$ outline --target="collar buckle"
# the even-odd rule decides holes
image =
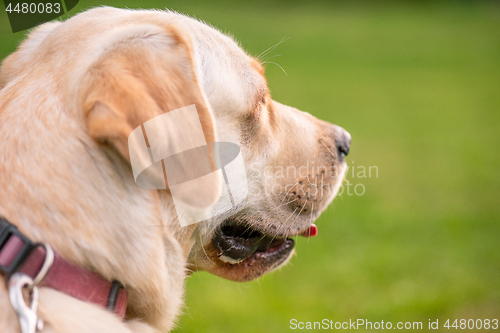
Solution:
[[[0,261],[0,273],[8,279],[12,274],[16,272],[32,252],[36,245],[20,232],[16,227],[0,217],[0,254],[5,250],[9,250],[8,247],[15,247],[19,249],[12,258],[5,258],[8,259],[4,262],[4,260]],[[5,257],[10,257],[13,255],[9,255]]]

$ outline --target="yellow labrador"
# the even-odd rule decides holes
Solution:
[[[251,280],[286,262],[292,255],[294,244],[290,237],[297,235],[313,236],[317,230],[313,223],[337,193],[346,168],[344,157],[349,152],[350,136],[344,129],[272,100],[267,87],[263,68],[258,60],[248,55],[230,38],[194,19],[169,11],[136,11],[104,7],[86,11],[64,22],[47,23],[34,30],[16,52],[3,61],[0,79],[0,214],[34,242],[46,242],[63,258],[110,281],[119,281],[129,293],[125,321],[97,305],[74,298],[51,288],[41,287],[38,315],[45,323],[44,332],[153,332],[171,330],[182,305],[183,286],[187,271],[204,270],[235,281]],[[143,190],[134,183],[127,140],[132,131],[149,120],[170,111],[195,104],[206,142],[233,142],[241,148],[246,168],[248,197],[230,210],[203,222],[180,227],[170,190]],[[7,285],[0,283],[0,332],[20,332],[19,321],[9,301]],[[210,205],[216,201],[220,190],[215,186],[211,195]],[[203,200],[202,195],[194,191],[189,200]]]

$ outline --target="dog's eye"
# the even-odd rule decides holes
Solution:
[[[261,117],[264,107],[265,109],[266,103],[266,98],[263,98],[258,100],[254,108],[253,115],[254,119],[257,121],[259,121]]]
[[[264,106],[265,108],[266,102],[266,98],[264,97],[260,99],[257,104],[257,109],[259,109],[259,112]]]
[[[269,92],[266,88],[261,88],[257,93],[257,94],[254,98],[252,110],[251,115],[251,120],[255,123],[259,123],[266,122],[269,116],[269,110],[272,106],[272,101],[270,97]]]

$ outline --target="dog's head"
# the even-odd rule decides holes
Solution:
[[[286,262],[292,256],[294,245],[294,235],[309,236],[315,227],[313,223],[332,200],[340,187],[346,167],[344,157],[348,154],[351,139],[349,134],[341,128],[317,119],[309,114],[273,101],[270,96],[260,71],[255,70],[255,61],[241,54],[241,58],[247,59],[245,70],[254,75],[242,75],[239,84],[258,87],[245,98],[259,100],[253,107],[238,109],[236,115],[216,121],[226,130],[220,140],[237,142],[242,149],[246,164],[249,193],[245,201],[235,209],[204,222],[198,224],[193,235],[194,245],[189,256],[190,269],[203,270],[236,281],[247,281],[256,278]],[[238,72],[237,68],[227,69]],[[248,77],[256,80],[248,82]],[[231,86],[225,85],[229,91]]]
[[[313,223],[333,199],[341,185],[346,167],[345,157],[349,152],[351,140],[349,133],[340,127],[320,120],[307,113],[274,101],[267,85],[263,66],[257,59],[246,54],[234,41],[215,30],[197,22],[191,29],[202,76],[202,85],[214,114],[218,141],[226,141],[238,144],[241,148],[245,162],[249,192],[247,198],[234,208],[220,215],[198,224],[192,236],[193,245],[188,259],[191,270],[204,270],[231,280],[246,281],[256,278],[286,262],[292,256],[294,245],[293,236],[299,235],[308,236],[314,227]]]
[[[293,251],[293,236],[310,234],[313,223],[335,196],[341,184],[346,167],[344,157],[349,153],[350,135],[342,128],[320,120],[307,113],[274,101],[268,88],[263,67],[259,60],[246,54],[233,40],[201,22],[173,12],[132,11],[108,8],[99,8],[81,14],[64,23],[51,23],[35,30],[17,52],[4,62],[0,79],[0,87],[23,75],[52,75],[68,111],[81,110],[89,136],[100,144],[121,176],[120,180],[129,183],[134,181],[130,170],[129,139],[131,132],[152,118],[181,107],[195,104],[206,142],[232,142],[240,147],[246,168],[247,197],[226,212],[190,227],[180,228],[177,221],[170,225],[173,233],[183,246],[191,270],[204,270],[232,280],[243,281],[254,279],[287,261]],[[209,190],[193,192],[183,198],[190,204],[200,203],[204,207],[216,201],[221,189],[216,183],[224,181],[219,177],[206,184]],[[163,220],[175,220],[175,210],[167,183],[167,190],[155,194]],[[111,196],[118,186],[106,184]],[[136,186],[120,187],[129,192]]]

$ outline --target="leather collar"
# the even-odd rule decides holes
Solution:
[[[117,281],[110,282],[98,274],[65,260],[47,244],[33,243],[17,229],[17,227],[0,217],[0,273],[8,280],[11,275],[17,272],[23,273],[31,277],[38,286],[51,288],[69,295],[78,299],[98,305],[115,313],[123,319],[125,314],[128,297],[128,291]]]

